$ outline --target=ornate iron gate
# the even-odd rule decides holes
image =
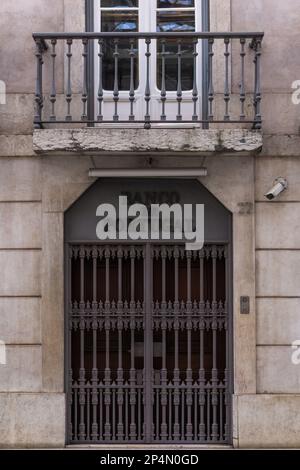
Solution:
[[[227,245],[208,244],[200,251],[185,251],[184,246],[152,243],[143,245],[69,245],[68,268],[68,393],[68,442],[73,443],[129,442],[184,443],[229,443],[231,439],[231,321],[229,295],[229,258]]]

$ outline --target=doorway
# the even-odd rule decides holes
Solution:
[[[66,381],[68,404],[68,442],[72,444],[131,443],[164,443],[231,444],[232,350],[231,277],[231,215],[200,183],[190,180],[122,180],[122,192],[133,202],[175,202],[180,204],[195,201],[205,204],[205,244],[202,250],[188,251],[178,242],[100,242],[96,240],[96,210],[100,201],[116,201],[120,194],[120,181],[112,179],[97,181],[67,212],[65,218],[66,267]]]

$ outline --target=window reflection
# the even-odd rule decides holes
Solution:
[[[166,88],[167,91],[176,91],[178,83],[178,44],[176,40],[167,40],[165,48],[165,66]],[[194,65],[193,52],[193,47],[192,42],[186,41],[181,44],[182,63],[181,70],[181,81],[182,91],[187,91],[193,89],[193,69]],[[162,58],[161,53],[162,49],[160,43],[158,53],[157,85],[159,89],[161,89],[162,79]]]
[[[138,7],[139,0],[101,0],[101,7],[106,8],[122,8]]]
[[[169,8],[188,7],[194,7],[194,0],[158,0],[157,3],[157,8]]]
[[[157,32],[184,32],[195,31],[195,15],[193,11],[189,12],[190,11],[181,11],[179,12],[175,11],[170,12],[158,12],[157,17]]]
[[[130,87],[130,72],[131,68],[130,59],[131,42],[126,37],[126,32],[139,32],[139,6],[143,6],[144,2],[141,3],[137,0],[101,0],[101,8],[108,8],[108,10],[101,10],[101,32],[117,32],[124,33],[124,39],[119,39],[118,48],[118,81],[119,91],[128,91]],[[163,33],[174,32],[195,32],[195,10],[187,10],[187,8],[195,8],[195,0],[157,0],[157,7],[167,9],[157,11],[157,21],[156,30]],[[166,43],[166,52],[165,63],[167,91],[176,91],[178,83],[178,46],[177,41],[168,39]],[[115,70],[115,42],[107,39],[104,43],[103,70],[103,88],[110,91],[114,90]],[[194,64],[192,39],[187,39],[181,44],[182,62],[182,91],[193,89],[193,70]],[[135,41],[134,46],[135,57],[134,66],[134,88],[138,89],[139,81],[138,41]],[[160,90],[162,79],[161,74],[161,41],[157,43],[157,85]],[[128,8],[137,8],[132,10]],[[112,9],[119,8],[119,10]]]
[[[101,31],[106,32],[121,32],[126,34],[128,32],[138,32],[138,12],[136,11],[129,12],[123,11],[102,11],[101,18]],[[119,39],[118,46],[118,81],[119,91],[130,90],[130,72],[131,68],[130,61],[130,56],[131,42],[126,38]],[[107,90],[114,90],[115,68],[115,58],[114,60],[115,45],[114,40],[104,40],[103,75],[103,87]],[[138,86],[138,48],[137,41],[135,41],[134,48],[135,55],[134,70],[134,85],[136,89]]]
[[[132,12],[122,12],[102,11],[101,20],[101,31],[106,32],[133,32],[138,31],[138,13],[134,11]]]
[[[157,17],[157,32],[191,32],[195,31],[195,15],[194,11],[169,11],[167,12],[158,12]],[[176,39],[166,41],[165,71],[166,75],[166,87],[167,91],[176,91],[178,83],[177,81],[178,75],[178,44]],[[193,68],[194,64],[193,55],[193,45],[192,40],[186,40],[181,44],[182,62],[182,90],[185,91],[193,89]],[[157,86],[161,90],[162,77],[162,73],[161,69],[162,65],[161,56],[161,43],[159,43],[158,50]]]

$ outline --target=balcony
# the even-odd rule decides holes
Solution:
[[[260,74],[263,33],[208,33],[33,33],[36,46],[37,73],[35,99],[34,134],[34,147],[37,152],[149,152],[153,151],[188,152],[256,152],[262,148],[262,127]]]

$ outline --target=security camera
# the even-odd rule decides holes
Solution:
[[[271,190],[266,193],[265,196],[268,200],[273,200],[278,196],[284,191],[288,188],[288,183],[286,179],[279,177],[281,178],[277,178],[274,182],[274,185]]]

